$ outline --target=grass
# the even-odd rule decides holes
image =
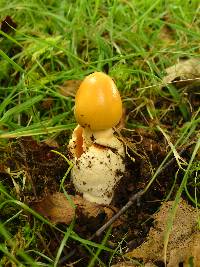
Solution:
[[[187,1],[139,0],[135,1],[105,0],[88,1],[84,0],[68,1],[14,0],[8,1],[0,0],[0,20],[3,21],[8,15],[18,26],[7,32],[0,30],[0,139],[1,147],[7,146],[10,138],[18,138],[24,136],[33,136],[38,140],[44,140],[51,137],[55,139],[64,131],[70,132],[75,126],[75,122],[73,114],[74,98],[66,97],[59,93],[59,87],[67,80],[80,80],[88,74],[96,70],[108,72],[116,82],[122,96],[124,104],[129,112],[126,123],[127,128],[131,129],[140,128],[155,129],[158,133],[162,128],[162,123],[175,109],[180,117],[174,119],[173,129],[177,131],[177,141],[167,158],[180,146],[184,147],[193,135],[197,134],[199,121],[199,110],[191,110],[185,92],[182,88],[176,88],[173,84],[163,89],[161,85],[167,67],[174,65],[181,58],[199,58],[199,42],[200,34],[199,25],[200,19],[199,0]],[[14,266],[57,266],[63,249],[67,245],[68,239],[73,239],[82,244],[91,256],[89,267],[94,266],[97,261],[100,266],[106,266],[99,257],[101,250],[109,250],[111,255],[121,253],[107,247],[106,242],[109,237],[110,230],[106,233],[101,245],[79,237],[73,230],[73,223],[65,230],[53,225],[33,211],[18,198],[13,189],[3,179],[0,184],[0,207],[4,214],[3,219],[0,218],[0,266],[6,266],[10,263]],[[55,257],[42,251],[37,248],[38,231],[43,235],[45,225],[52,228],[64,237]],[[158,98],[162,101],[168,101],[169,107],[160,107],[155,104]],[[27,213],[33,215],[34,221],[32,226],[27,219]],[[185,172],[184,184],[192,165],[192,160]],[[49,99],[53,102],[50,109],[43,106]],[[186,185],[182,184],[177,196],[178,198]],[[135,119],[136,115],[141,116],[143,121]],[[164,129],[166,136],[171,134],[169,130]],[[156,170],[150,185],[156,179]],[[195,150],[192,159],[199,152]],[[194,201],[199,205],[196,195]]]

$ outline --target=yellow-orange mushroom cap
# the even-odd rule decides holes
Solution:
[[[81,84],[76,94],[75,101],[75,117],[78,123],[83,127],[85,127],[95,131],[103,130],[114,127],[120,121],[122,114],[122,103],[120,95],[114,82],[109,76],[101,72],[94,72],[86,77]]]

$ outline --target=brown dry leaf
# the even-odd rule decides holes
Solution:
[[[188,264],[188,265],[185,266],[190,266],[200,267],[200,233],[196,233],[198,234],[193,234],[191,238],[184,247],[181,247],[173,249],[170,254],[170,260],[167,266],[170,267],[180,266],[180,263],[183,263]],[[192,257],[193,259],[193,265],[190,265],[189,264],[189,262]]]
[[[4,32],[8,34],[9,33],[13,31],[13,29],[16,29],[17,25],[10,16],[6,16],[6,18],[0,22],[0,29]]]
[[[69,81],[65,81],[63,85],[59,87],[59,93],[64,96],[68,97],[69,96],[75,97],[75,95],[80,85],[81,81],[82,80],[67,80]]]
[[[46,196],[43,200],[32,203],[32,206],[34,210],[46,217],[51,221],[54,223],[61,223],[70,224],[74,217],[74,216],[78,216],[83,215],[89,218],[92,217],[96,217],[101,214],[105,213],[108,220],[112,215],[113,217],[113,212],[111,213],[104,209],[104,207],[100,205],[87,201],[80,196],[76,195],[77,196],[73,196],[69,195],[70,198],[72,202],[72,204],[68,201],[64,193],[60,193],[58,192],[51,195]],[[77,207],[75,208],[73,207],[73,203]]]
[[[170,234],[167,250],[167,267],[178,267],[180,263],[187,264],[190,258],[193,257],[193,262],[195,267],[200,267],[200,232],[197,228],[197,211],[192,207],[182,200],[179,204],[173,224],[172,230]],[[166,228],[168,216],[169,211],[174,202],[170,201],[163,204],[159,212],[154,215],[154,226],[150,230],[146,242],[126,255],[132,258],[141,259],[146,263],[149,262],[163,261],[164,251],[163,253],[164,243],[164,236]]]
[[[166,69],[166,71],[167,75],[163,78],[163,83],[165,84],[170,83],[175,80],[177,79],[184,80],[189,80],[191,83],[191,80],[198,80],[198,77],[200,80],[200,59],[198,58],[193,58],[185,60],[180,60],[180,62]]]

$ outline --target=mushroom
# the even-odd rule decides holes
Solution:
[[[110,204],[113,197],[115,188],[122,177],[125,170],[124,158],[125,154],[123,143],[114,135],[113,127],[119,123],[122,115],[122,104],[120,95],[113,80],[107,75],[101,72],[94,72],[85,78],[78,89],[75,99],[75,117],[79,125],[75,129],[69,144],[69,150],[71,153],[74,166],[71,172],[71,178],[76,190],[83,195],[86,200],[100,204]]]

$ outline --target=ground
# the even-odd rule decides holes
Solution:
[[[2,0],[0,4],[0,64],[0,205],[0,266],[110,266],[115,263],[125,260],[136,261],[126,254],[146,241],[150,229],[154,224],[153,214],[159,210],[166,201],[174,201],[174,210],[181,197],[198,211],[200,154],[199,121],[200,92],[199,87],[200,68],[199,49],[199,5],[198,1],[123,1],[58,1],[38,1],[34,0],[27,2],[17,0],[9,2]],[[115,134],[126,146],[126,172],[116,189],[111,208],[113,214],[124,206],[132,195],[142,190],[146,191],[114,224],[99,236],[94,236],[95,232],[105,223],[109,216],[102,207],[96,217],[85,214],[80,208],[75,220],[67,225],[57,213],[57,222],[48,216],[48,209],[43,203],[57,192],[75,195],[76,193],[70,180],[69,165],[66,159],[70,159],[67,144],[76,125],[73,110],[75,93],[82,79],[93,71],[102,71],[109,74],[116,83],[122,97],[124,112],[122,120]],[[164,259],[153,262],[158,266],[164,266]],[[59,210],[56,203],[55,212]]]

